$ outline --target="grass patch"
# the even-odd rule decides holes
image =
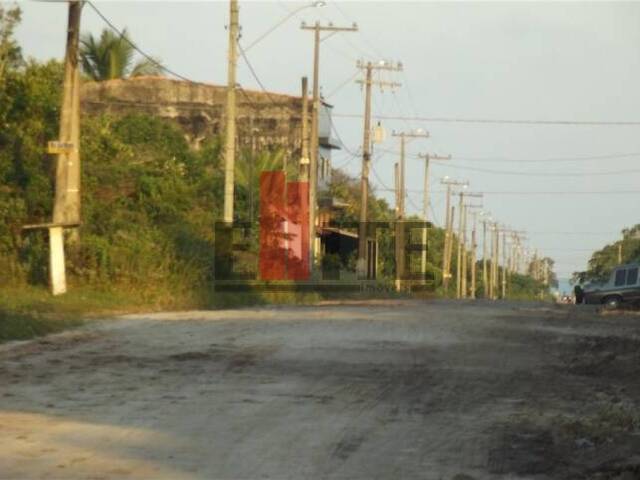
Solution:
[[[0,343],[12,340],[21,340],[57,332],[81,325],[88,319],[113,315],[148,312],[203,309],[209,310],[269,305],[309,305],[325,299],[360,299],[371,298],[379,295],[363,294],[342,294],[322,295],[312,292],[281,292],[256,289],[244,292],[216,292],[211,286],[194,288],[175,286],[171,287],[160,285],[149,286],[119,285],[111,288],[84,287],[71,286],[67,294],[54,297],[46,287],[23,286],[3,289],[0,293]]]
[[[83,322],[78,318],[68,318],[45,316],[34,314],[25,314],[0,310],[0,343],[11,340],[23,340],[38,336],[54,333],[70,328],[79,326]]]

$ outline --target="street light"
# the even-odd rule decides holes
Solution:
[[[272,27],[256,39],[250,44],[244,48],[245,53],[282,25],[288,20],[295,15],[301,11],[308,8],[317,8],[322,7],[326,5],[326,1],[314,1],[314,2],[303,5],[294,10],[287,15]]]

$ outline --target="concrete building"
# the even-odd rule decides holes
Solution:
[[[83,115],[109,114],[116,117],[131,114],[145,114],[170,120],[180,127],[192,148],[199,149],[207,139],[223,135],[225,126],[226,86],[184,81],[158,76],[143,76],[131,78],[82,83],[81,104]],[[239,148],[260,150],[274,148],[283,148],[289,162],[297,162],[301,156],[302,138],[302,96],[239,89],[237,96],[237,140]],[[319,133],[318,178],[318,236],[321,243],[321,252],[346,254],[357,248],[357,235],[329,227],[330,222],[336,210],[344,208],[344,203],[329,196],[328,189],[331,176],[331,152],[341,147],[334,135],[331,114],[333,106],[322,101],[318,126]],[[309,119],[310,123],[312,102],[308,101]]]
[[[154,76],[143,76],[126,79],[116,79],[98,82],[86,82],[82,84],[81,101],[83,114],[107,114],[119,116],[135,113],[142,113],[171,120],[182,129],[189,144],[198,150],[205,140],[224,133],[226,95],[226,86],[192,82]],[[259,149],[270,148],[284,148],[289,160],[295,161],[300,158],[301,148],[302,97],[269,92],[261,92],[239,89],[237,97],[237,129],[238,147]],[[318,175],[319,191],[325,190],[330,179],[331,163],[331,150],[341,148],[332,135],[331,105],[323,102],[319,117],[319,144]]]

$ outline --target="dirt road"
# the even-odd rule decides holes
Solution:
[[[514,303],[388,301],[370,305],[334,305],[126,316],[93,323],[84,329],[28,343],[0,346],[0,478],[124,479],[137,478],[206,479],[361,479],[640,478],[640,317],[599,316],[580,308]]]

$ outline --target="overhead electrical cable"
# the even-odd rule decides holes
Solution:
[[[162,63],[145,52],[126,36],[124,31],[119,30],[90,0],[85,1],[103,21],[115,32],[135,50],[146,59],[165,72],[179,79],[192,83],[196,83],[195,81],[180,74],[163,65]]]
[[[640,169],[626,169],[606,171],[594,172],[530,172],[503,170],[488,169],[466,166],[452,165],[448,163],[438,162],[438,164],[443,168],[449,168],[457,170],[463,170],[484,173],[490,173],[496,175],[502,175],[525,176],[530,177],[534,176],[539,177],[582,177],[599,176],[624,175],[640,173]]]
[[[449,117],[395,116],[372,114],[372,118],[379,120],[413,121],[443,123],[494,124],[534,125],[547,125],[552,126],[556,125],[563,126],[640,126],[640,121],[602,121],[598,120],[590,121],[560,120],[543,120],[521,119],[500,119]],[[362,114],[346,113],[338,113],[333,114],[338,118],[350,118],[357,119],[362,117]]]
[[[628,153],[617,153],[594,155],[563,157],[549,157],[537,159],[525,159],[502,157],[473,157],[459,156],[455,155],[453,159],[456,161],[480,162],[497,163],[548,163],[571,162],[577,162],[598,160],[621,159],[627,158],[640,157],[640,152],[630,152]],[[393,149],[378,148],[388,153],[399,154],[399,150]],[[407,154],[408,157],[419,159],[418,155]]]

